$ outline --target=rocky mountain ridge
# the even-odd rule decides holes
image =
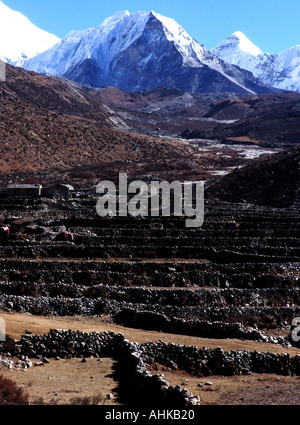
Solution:
[[[271,87],[275,87],[279,89],[293,91],[300,91],[300,45],[294,46],[283,51],[277,54],[264,53],[256,46],[242,33],[237,31],[210,51],[222,60],[247,70],[266,85]]]

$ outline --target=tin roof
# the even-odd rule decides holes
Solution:
[[[38,184],[12,184],[7,186],[8,189],[38,189],[42,188],[42,185]]]

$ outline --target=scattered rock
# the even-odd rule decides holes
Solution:
[[[34,366],[44,366],[44,362],[42,361],[37,361],[39,362],[34,362]]]

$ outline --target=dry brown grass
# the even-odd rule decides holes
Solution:
[[[117,386],[117,384],[112,377],[114,361],[110,358],[104,358],[100,361],[95,358],[88,358],[83,364],[80,359],[63,359],[57,360],[51,359],[49,363],[43,365],[45,366],[33,366],[25,371],[19,370],[10,371],[7,369],[0,370],[2,375],[11,379],[29,395],[29,404],[35,404],[65,405],[70,404],[74,405],[87,404],[92,404],[109,405],[117,403],[116,398],[108,399],[109,394],[116,394],[115,390]]]
[[[169,370],[165,367],[159,365],[157,373],[163,373],[170,385],[180,385],[188,389],[190,392],[199,397],[202,405],[278,405],[282,404],[293,405],[300,405],[300,377],[282,376],[278,376],[274,374],[257,374],[233,376],[212,376],[201,378],[192,375],[185,371]],[[150,372],[154,373],[153,368]],[[207,385],[208,382],[213,385]]]

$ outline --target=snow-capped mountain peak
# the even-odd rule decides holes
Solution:
[[[204,46],[200,44],[185,31],[174,19],[167,17],[161,15],[151,10],[150,16],[152,15],[157,21],[161,22],[166,36],[169,41],[174,43],[175,46],[182,56],[185,64],[196,67],[199,66],[199,62],[205,62],[206,58],[210,55],[208,51]]]
[[[151,11],[152,16],[153,16],[162,23],[165,30],[166,36],[167,36],[169,40],[175,41],[179,44],[182,44],[187,45],[191,43],[193,39],[192,38],[174,19],[167,17],[165,17],[153,11]]]
[[[116,56],[130,48],[143,34],[149,36],[149,42],[153,43],[152,49],[156,40],[158,43],[162,38],[162,32],[167,40],[172,43],[181,55],[185,64],[193,66],[200,66],[199,61],[207,55],[211,55],[205,48],[194,40],[175,20],[163,16],[153,11],[149,12],[136,12],[131,14],[126,10],[117,12],[116,14],[104,20],[102,24],[97,27],[81,31],[72,31],[50,50],[44,54],[38,56],[29,61],[22,61],[18,64],[25,67],[25,68],[52,75],[63,75],[73,66],[86,58],[97,61],[105,73],[109,71],[112,62]],[[149,58],[149,52],[145,51],[144,54]],[[156,28],[159,23],[160,29]]]
[[[82,31],[72,31],[51,49],[29,60],[20,62],[19,66],[39,73],[64,77],[86,85],[102,87],[109,86],[114,86],[127,91],[136,91],[160,87],[177,88],[192,92],[211,91],[225,91],[243,93],[252,93],[266,90],[262,84],[254,79],[251,74],[223,62],[215,56],[193,38],[173,19],[165,17],[153,11],[129,13],[128,11],[121,11],[108,18],[100,26]]]
[[[229,63],[237,65],[241,67],[245,67],[245,62],[249,61],[264,53],[255,45],[240,31],[236,31],[229,37],[217,45],[217,46],[210,51],[216,55],[223,60]]]
[[[15,63],[20,60],[28,59],[50,48],[55,44],[61,40],[58,37],[40,29],[30,22],[30,20],[20,13],[11,9],[0,0],[0,58],[9,63]]]
[[[256,46],[241,32],[237,31],[210,51],[223,60],[229,63],[240,67],[251,72],[254,76],[262,81],[265,85],[285,90],[300,91],[300,45],[292,47],[278,54],[274,54],[264,53]]]
[[[238,44],[241,51],[248,53],[254,56],[258,56],[258,55],[263,53],[254,43],[250,41],[248,37],[244,36],[246,35],[239,31],[237,31],[232,34],[231,38],[235,38],[238,40]]]
[[[126,17],[129,17],[130,15],[129,11],[125,10],[126,11],[119,11],[114,15],[105,19],[102,24],[103,27],[107,27],[108,31],[109,29],[109,28],[116,24],[122,19]]]
[[[222,60],[233,65],[239,66],[241,68],[249,71],[253,73],[254,68],[255,69],[257,61],[262,55],[263,57],[263,52],[255,45],[240,31],[235,31],[231,36],[224,40],[211,50],[212,53]],[[257,78],[259,77],[254,74]]]

